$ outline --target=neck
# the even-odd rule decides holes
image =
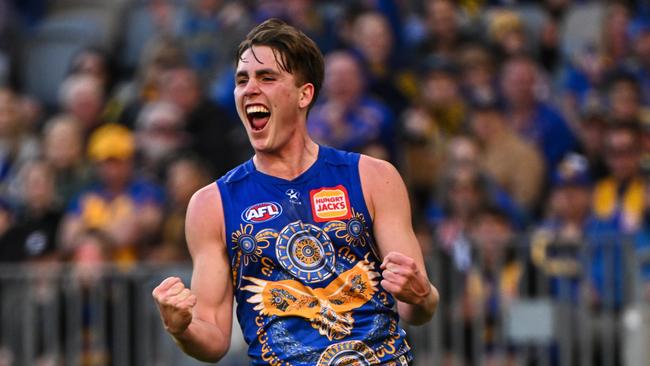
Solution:
[[[302,138],[294,139],[280,150],[276,152],[265,152],[257,151],[253,159],[256,169],[262,173],[284,179],[291,180],[297,177],[306,171],[317,159],[319,150],[319,146],[305,133]]]

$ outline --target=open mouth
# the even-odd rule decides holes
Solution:
[[[268,122],[270,118],[271,113],[265,106],[261,105],[253,105],[246,107],[246,114],[249,122],[253,131],[260,131],[264,129]]]

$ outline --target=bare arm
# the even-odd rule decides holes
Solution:
[[[177,277],[166,278],[152,293],[158,305],[165,328],[173,337],[185,353],[202,361],[209,362],[216,362],[226,354],[230,345],[232,321],[233,292],[224,231],[224,220],[220,194],[216,185],[212,184],[196,192],[189,204],[186,220],[186,233],[189,250],[193,260],[192,290],[187,289]]]
[[[374,221],[374,234],[383,262],[381,266],[383,279],[381,283],[382,287],[395,296],[398,301],[398,312],[401,318],[410,324],[417,325],[422,324],[430,320],[434,313],[439,299],[438,291],[428,280],[421,249],[412,227],[410,206],[406,189],[401,177],[397,171],[390,163],[362,155],[359,165],[362,186],[366,202]]]

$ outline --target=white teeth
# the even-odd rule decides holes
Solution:
[[[269,111],[266,107],[258,105],[253,105],[255,106],[250,106],[246,108],[246,113],[250,114],[253,113],[269,113]]]

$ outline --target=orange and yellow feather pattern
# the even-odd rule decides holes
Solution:
[[[375,272],[371,263],[365,259],[360,261],[353,267],[340,275],[324,288],[311,288],[295,280],[268,281],[246,276],[242,278],[254,283],[241,289],[254,293],[246,301],[257,306],[253,307],[263,315],[290,316],[296,316],[309,320],[314,328],[319,330],[319,334],[327,336],[329,340],[343,338],[351,333],[354,321],[350,312],[366,303],[377,291],[379,273]]]

